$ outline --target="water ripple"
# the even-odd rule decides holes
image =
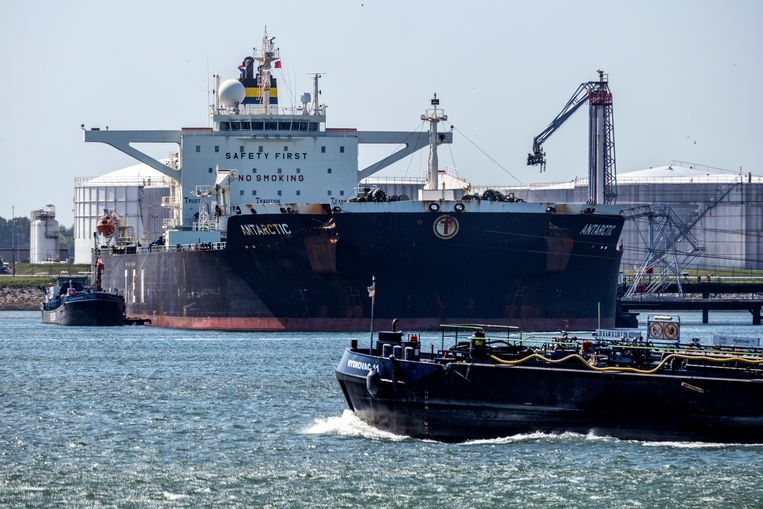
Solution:
[[[69,328],[40,325],[37,313],[0,313],[0,324],[6,332],[0,342],[0,507],[317,507],[352,508],[360,506],[397,508],[456,507],[599,507],[608,508],[651,507],[758,508],[763,497],[763,446],[687,443],[650,443],[571,433],[551,434],[533,433],[453,445],[392,435],[364,424],[347,409],[333,373],[343,348],[357,335],[230,333],[164,330],[147,327],[103,328]]]

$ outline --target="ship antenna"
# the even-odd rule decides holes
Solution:
[[[319,85],[319,79],[323,76],[319,73],[314,73],[313,77],[314,87],[313,103],[312,107],[314,115],[320,115],[319,96],[320,92]]]
[[[207,67],[207,71],[206,75],[207,79],[207,107],[211,107],[211,86],[210,82],[209,61],[208,55],[206,61]],[[212,119],[212,115],[209,115],[207,122],[208,127],[211,123]],[[216,114],[216,108],[215,111]]]
[[[279,49],[275,48],[274,41],[275,37],[269,37],[267,34],[267,28],[266,26],[262,42],[262,48],[260,54],[253,57],[260,62],[257,70],[260,86],[260,98],[264,113],[266,115],[270,114],[270,108],[271,70],[271,63],[280,59]]]
[[[430,127],[429,131],[430,135],[429,143],[430,149],[430,153],[428,169],[428,179],[424,189],[431,190],[437,190],[439,187],[439,173],[437,151],[437,146],[439,142],[437,128],[437,124],[441,121],[447,120],[447,115],[441,114],[442,110],[438,111],[437,107],[440,103],[435,92],[431,101],[432,109],[421,115],[421,120],[430,122]]]
[[[220,110],[219,92],[220,86],[220,77],[217,73],[213,76],[215,81],[214,90],[214,114],[219,114]]]

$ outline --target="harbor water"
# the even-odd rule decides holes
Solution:
[[[81,328],[43,325],[37,312],[0,312],[0,507],[339,507],[604,507],[654,507],[763,508],[763,445],[747,445],[626,441],[604,436],[572,434],[531,434],[457,444],[446,444],[391,435],[364,425],[348,411],[333,371],[350,339],[368,342],[368,334],[289,333],[245,333],[175,330],[146,327]],[[699,314],[682,313],[682,338],[709,338],[714,334],[763,337],[763,327],[750,325],[750,314],[711,314],[711,325],[702,325]],[[437,333],[424,333],[424,347],[440,341]]]

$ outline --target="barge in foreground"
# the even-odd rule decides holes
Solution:
[[[485,326],[457,326],[445,329],[452,338],[452,346],[445,348],[445,332],[441,349],[422,352],[415,336],[406,338],[399,332],[381,332],[372,351],[358,347],[356,342],[345,351],[335,373],[349,407],[362,420],[374,426],[400,435],[451,442],[502,437],[538,431],[592,433],[626,439],[744,443],[763,443],[763,349],[701,346],[696,340],[686,345],[677,341],[645,341],[638,339],[580,339],[564,336],[539,342],[513,334],[504,334],[498,339],[485,336]]]

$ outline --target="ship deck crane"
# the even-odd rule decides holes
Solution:
[[[546,168],[546,157],[542,145],[555,131],[585,103],[589,103],[589,185],[587,203],[592,204],[600,204],[614,203],[616,199],[616,174],[612,94],[608,86],[608,75],[598,69],[599,80],[581,83],[561,111],[544,130],[533,139],[533,152],[528,155],[527,165],[541,165],[541,172]]]

